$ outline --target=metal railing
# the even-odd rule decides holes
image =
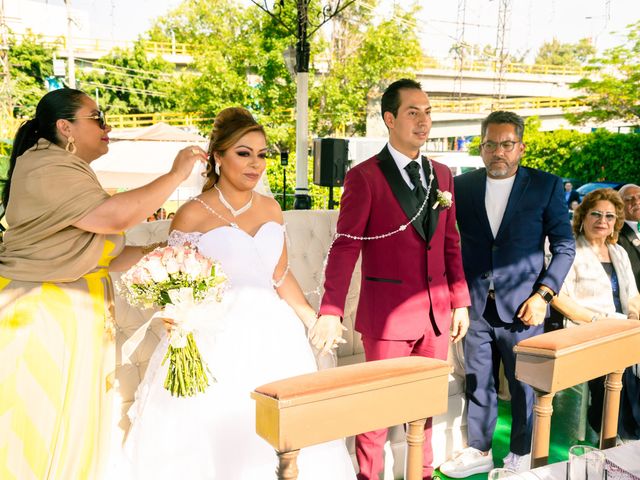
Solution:
[[[106,55],[115,48],[126,49],[132,49],[134,45],[134,41],[125,41],[106,39],[100,39],[78,38],[74,37],[72,42],[74,54],[92,53]],[[141,43],[146,53],[153,55],[168,55],[191,56],[193,49],[191,45],[185,43],[171,42],[162,42],[142,40]],[[68,39],[65,35],[58,36],[38,35],[34,37],[37,42],[47,47],[56,49],[60,54],[65,54],[68,49]],[[16,35],[17,38],[22,38],[28,35]]]
[[[548,65],[515,63],[507,63],[504,67],[504,72],[509,73],[517,73],[539,75],[568,75],[581,76],[587,72],[584,68],[577,66]],[[462,71],[465,72],[491,72],[495,73],[499,71],[499,63],[495,61],[464,61]],[[460,66],[454,60],[440,59],[429,57],[425,57],[423,67],[427,69],[460,70]]]
[[[141,114],[115,115],[107,114],[107,122],[111,127],[120,129],[125,128],[134,128],[150,126],[155,124],[161,122],[176,126],[195,126],[199,123],[204,122],[213,122],[213,117],[205,117],[197,113],[189,113],[171,112],[161,113]]]
[[[434,111],[456,113],[484,113],[499,109],[517,111],[527,110],[564,109],[579,107],[585,105],[584,100],[565,98],[541,97],[532,97],[496,100],[498,99],[486,98],[459,100],[448,100],[432,99],[431,103]],[[209,117],[197,112],[188,113],[178,112],[159,112],[146,114],[107,114],[107,121],[110,126],[117,129],[146,127],[161,122],[176,126],[197,126],[203,123],[213,124],[213,117]],[[10,118],[0,125],[0,136],[7,138],[12,138],[23,119]]]
[[[438,112],[473,113],[482,113],[498,109],[519,111],[518,110],[558,108],[563,109],[579,107],[585,105],[584,101],[578,99],[570,98],[538,97],[528,97],[530,98],[495,99],[487,98],[460,100],[449,100],[431,99],[431,104],[434,110]]]
[[[538,75],[567,75],[580,76],[586,74],[586,70],[579,66],[548,65],[517,63],[507,63],[504,67],[504,72]],[[115,48],[131,49],[135,42],[104,39],[77,38],[73,37],[73,49],[76,54],[99,53],[103,55],[108,53]],[[172,42],[160,42],[143,40],[142,44],[147,54],[154,55],[173,55],[191,57],[195,49],[192,44]],[[500,68],[499,62],[486,60],[463,61],[462,72],[488,72],[497,73]],[[423,69],[438,69],[452,71],[460,71],[460,66],[454,59],[438,58],[424,56]],[[36,35],[36,40],[45,45],[59,50],[61,54],[65,55],[68,48],[66,35],[58,36]],[[320,55],[313,59],[314,65],[328,64],[329,57]],[[21,34],[16,36],[21,39]]]

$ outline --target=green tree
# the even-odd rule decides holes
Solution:
[[[572,123],[581,124],[591,121],[599,123],[615,119],[620,119],[630,121],[636,124],[640,124],[640,21],[628,26],[625,43],[605,51],[603,56],[595,59],[591,63],[592,76],[586,77],[575,83],[570,87],[586,92],[585,96],[579,97],[587,105],[582,109],[570,113],[566,116]]]
[[[256,104],[254,99],[255,93],[248,81],[248,74],[255,72],[253,60],[260,58],[260,29],[254,18],[247,14],[247,9],[242,8],[235,3],[222,0],[187,0],[168,14],[158,19],[148,34],[151,40],[167,41],[174,37],[176,41],[188,43],[193,51],[194,62],[183,72],[177,86],[176,96],[179,110],[199,112],[208,117],[214,117],[219,110],[229,105],[242,105],[252,109]]]
[[[29,117],[34,115],[36,106],[41,97],[47,92],[45,79],[53,74],[53,49],[42,45],[38,36],[32,35],[26,35],[18,42],[15,38],[11,40],[8,54],[9,58],[12,96],[14,104],[14,113],[16,117]]]
[[[350,43],[343,40],[342,47],[335,51],[329,46],[324,55],[330,59],[330,69],[311,90],[311,109],[318,114],[310,120],[317,136],[335,135],[363,135],[366,130],[367,106],[369,98],[378,96],[385,85],[400,77],[414,77],[416,71],[420,69],[424,59],[420,47],[413,18],[418,6],[407,12],[396,6],[392,18],[376,24],[372,20],[371,9],[345,10],[337,20],[342,27],[343,35],[350,38]]]
[[[593,180],[629,182],[637,183],[637,179],[640,178],[640,163],[638,153],[640,149],[640,134],[625,134],[613,133],[603,129],[599,129],[587,135],[587,141],[575,153],[566,171],[568,176]]]
[[[100,103],[108,105],[110,113],[127,114],[160,112],[174,110],[176,103],[175,94],[175,66],[159,57],[148,59],[143,44],[138,40],[132,49],[123,49],[117,48],[107,55],[94,62],[89,62],[77,71],[78,87],[90,94],[97,90],[101,99]]]
[[[544,43],[539,49],[535,59],[535,64],[544,65],[573,66],[579,66],[585,64],[592,55],[596,53],[596,49],[588,38],[581,39],[576,43],[563,43],[555,38],[552,41]]]
[[[589,136],[575,130],[561,129],[545,132],[540,131],[541,122],[538,117],[528,117],[525,122],[525,139],[526,149],[522,159],[522,164],[564,177],[587,178],[584,174],[574,175],[575,171],[572,165],[578,152],[588,140]]]
[[[483,46],[476,44],[460,43],[454,43],[452,47],[450,48],[449,53],[455,56],[462,55],[466,63],[471,61],[488,62],[490,63],[499,61],[499,55],[495,46],[487,44]],[[523,63],[527,53],[526,51],[523,53],[519,52],[506,54],[506,59],[507,63]]]

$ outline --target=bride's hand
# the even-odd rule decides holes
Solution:
[[[166,318],[162,317],[161,319],[166,330],[169,335],[174,328],[175,328],[175,324],[174,320],[170,318]]]
[[[346,343],[346,340],[342,338],[342,333],[347,330],[342,324],[339,316],[331,315],[321,315],[318,319],[308,333],[309,338],[313,346],[321,351],[321,356],[338,347],[342,343]]]

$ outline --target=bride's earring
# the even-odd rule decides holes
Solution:
[[[212,167],[210,162],[207,162],[206,164],[205,171],[201,173],[202,176],[206,178],[208,178],[210,173],[211,173]]]
[[[220,164],[216,163],[215,162],[215,167],[214,172],[215,170],[216,175],[220,176]]]
[[[65,147],[66,151],[71,154],[75,154],[77,150],[77,148],[75,144],[75,140],[73,136],[69,136],[68,138],[67,136],[67,143]]]

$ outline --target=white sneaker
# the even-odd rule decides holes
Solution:
[[[486,473],[493,469],[494,465],[491,450],[485,455],[478,449],[471,447],[467,447],[457,453],[449,460],[442,464],[439,468],[441,472],[449,477],[456,478],[463,478],[480,473]]]
[[[526,471],[530,469],[531,459],[531,454],[520,455],[510,452],[504,459],[504,468],[509,469],[516,472],[521,472]]]

